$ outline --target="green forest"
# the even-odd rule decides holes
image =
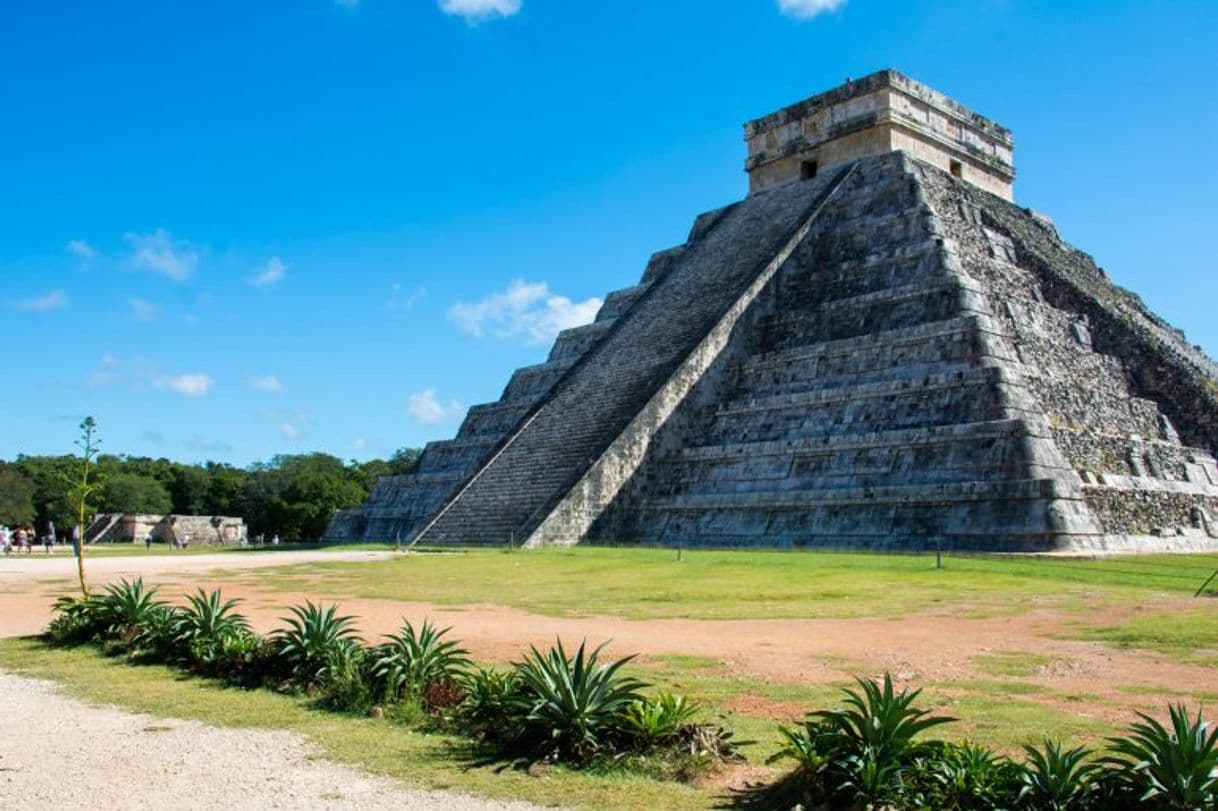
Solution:
[[[103,454],[96,462],[101,485],[90,506],[93,513],[223,515],[245,518],[251,536],[277,534],[285,541],[319,540],[335,510],[361,505],[378,477],[412,472],[421,451],[404,447],[387,460],[347,461],[322,453],[274,456],[270,461],[241,468],[219,463],[187,464],[164,459]],[[79,456],[19,456],[13,461],[0,460],[0,525],[34,524],[40,534],[49,519],[63,532],[73,524],[68,477],[80,468]]]

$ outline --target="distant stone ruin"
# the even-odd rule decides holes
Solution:
[[[189,538],[189,544],[207,546],[239,544],[247,540],[247,528],[243,519],[224,516],[157,515],[131,514],[100,514],[87,527],[85,537],[87,543],[106,542],[143,542],[150,531],[155,542],[172,543]]]
[[[516,371],[498,402],[472,408],[455,439],[429,444],[412,475],[381,478],[363,508],[338,513],[327,532],[330,539],[400,539],[428,544],[565,544],[600,542],[717,547],[738,546],[908,548],[1038,551],[1065,549],[1218,549],[1218,366],[1132,294],[1111,284],[1090,257],[1065,244],[1048,218],[1012,204],[1012,139],[1009,131],[894,71],[882,71],[746,124],[750,194],[745,200],[697,217],[686,243],[653,255],[639,285],[609,294],[594,323],[561,333],[545,363]]]

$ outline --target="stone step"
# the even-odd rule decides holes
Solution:
[[[986,314],[984,302],[954,279],[941,278],[932,283],[919,283],[823,302],[816,306],[798,309],[790,309],[766,319],[760,342],[764,350],[771,351],[823,341],[833,341],[937,322],[973,313]]]

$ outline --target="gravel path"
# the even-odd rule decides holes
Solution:
[[[50,683],[0,673],[0,809],[127,808],[188,809],[426,809],[433,811],[534,811],[534,807],[523,803],[503,803],[441,792],[404,789],[387,780],[317,758],[317,748],[301,736],[289,732],[221,729],[190,721],[164,720],[90,705],[58,694]]]

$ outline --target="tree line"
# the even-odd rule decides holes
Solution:
[[[188,464],[159,458],[103,454],[96,462],[101,484],[90,505],[96,513],[223,515],[245,518],[251,536],[277,534],[285,540],[316,540],[322,536],[335,510],[362,505],[378,476],[405,474],[413,471],[421,451],[404,447],[387,460],[347,461],[322,453],[283,455],[242,468],[220,463]],[[33,524],[41,533],[48,520],[64,531],[75,522],[69,477],[80,464],[79,456],[19,456],[13,461],[0,460],[0,523],[11,526]]]

